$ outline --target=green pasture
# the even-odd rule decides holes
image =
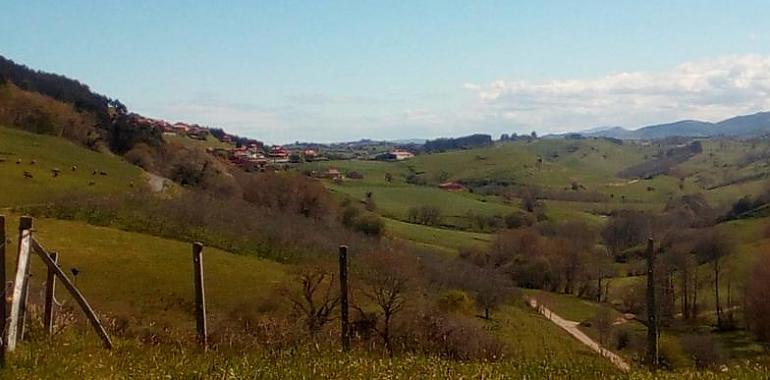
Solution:
[[[0,127],[0,206],[6,206],[37,203],[71,194],[107,194],[124,192],[130,189],[132,185],[136,187],[145,185],[145,180],[141,169],[124,161],[121,157],[89,150],[61,138],[34,134],[14,129]],[[51,172],[57,168],[61,173],[55,178]],[[29,172],[33,178],[25,178],[24,172]],[[73,166],[77,167],[76,171],[71,170]]]

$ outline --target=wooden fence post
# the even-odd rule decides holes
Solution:
[[[650,367],[654,369],[658,367],[659,350],[658,335],[658,307],[656,297],[655,263],[656,259],[654,249],[654,242],[652,238],[649,238],[646,251],[647,267],[647,287],[646,291],[647,311],[647,354]]]
[[[6,350],[12,353],[15,349],[19,334],[22,330],[20,324],[23,319],[22,304],[24,300],[24,289],[27,284],[27,275],[29,268],[29,258],[31,239],[31,218],[27,217],[22,217],[20,224],[20,231],[18,245],[17,265],[14,279],[12,295],[12,300],[9,324],[7,330]]]
[[[5,215],[0,215],[0,286],[2,286],[2,298],[0,301],[0,333],[5,331],[7,314],[6,302],[8,298],[5,292],[6,288],[6,245],[7,239],[6,234],[5,219]],[[5,340],[3,336],[0,340],[0,366],[4,366],[5,362]]]
[[[60,280],[65,289],[69,292],[79,305],[91,324],[95,331],[103,341],[105,348],[112,349],[113,345],[104,327],[101,323],[98,317],[90,305],[85,298],[60,267],[51,258],[46,250],[34,239],[30,239],[30,243],[33,249],[49,269],[53,270]]]
[[[53,307],[55,295],[55,284],[56,278],[54,270],[48,268],[46,283],[46,288],[44,310],[44,323],[46,331],[49,336],[53,334],[53,324],[54,314]],[[54,263],[58,265],[58,252],[52,252],[49,256]]]
[[[29,285],[31,262],[28,262],[26,268],[24,282],[22,290],[22,296],[19,319],[18,330],[19,328],[18,336],[18,340],[24,340],[26,328],[27,311],[29,295]],[[21,239],[22,230],[30,230],[30,238],[31,240],[32,222],[32,218],[28,216],[22,216],[20,220],[19,231],[20,241]]]
[[[197,336],[199,343],[204,349],[208,349],[207,321],[206,318],[205,292],[204,285],[202,255],[203,247],[202,243],[194,242],[192,248],[194,272],[195,294],[195,303],[196,325]]]
[[[342,244],[339,248],[339,270],[340,292],[340,304],[341,308],[340,312],[341,328],[341,340],[343,351],[349,351],[350,347],[349,314],[348,283],[348,247]]]

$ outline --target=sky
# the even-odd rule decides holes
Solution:
[[[272,143],[349,141],[362,138],[383,139],[437,138],[478,133],[553,133],[609,126],[632,128],[682,119],[719,120],[739,114],[770,111],[770,1],[589,1],[448,1],[188,1],[174,0],[156,1],[0,0],[0,55],[36,69],[59,73],[82,81],[98,92],[123,101],[132,111],[151,117],[209,125]]]

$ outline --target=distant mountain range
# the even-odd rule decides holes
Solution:
[[[635,130],[631,130],[616,126],[612,127],[601,127],[574,133],[566,133],[557,136],[565,136],[573,134],[577,134],[587,137],[606,137],[622,139],[657,139],[675,136],[692,137],[712,137],[716,136],[751,137],[770,135],[770,112],[760,112],[755,114],[733,117],[716,123],[694,120],[683,120],[670,123],[647,126]]]

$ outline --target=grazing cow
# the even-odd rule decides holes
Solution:
[[[71,168],[71,171],[75,172],[76,170],[77,172],[78,167],[75,165],[74,164]]]
[[[16,164],[21,164],[22,163],[22,159],[18,158],[20,159],[17,159]]]
[[[60,173],[60,169],[56,168],[55,168],[51,170],[52,176],[54,177],[58,177]]]
[[[107,172],[103,171],[101,171],[98,173],[102,176],[106,176],[108,175]]]
[[[30,165],[34,165],[38,162],[34,159],[30,161]]]
[[[28,171],[24,171],[24,177],[28,179],[32,179],[33,177],[32,173]]]
[[[92,172],[92,176],[98,175],[96,174],[98,173],[97,170],[93,170]]]

